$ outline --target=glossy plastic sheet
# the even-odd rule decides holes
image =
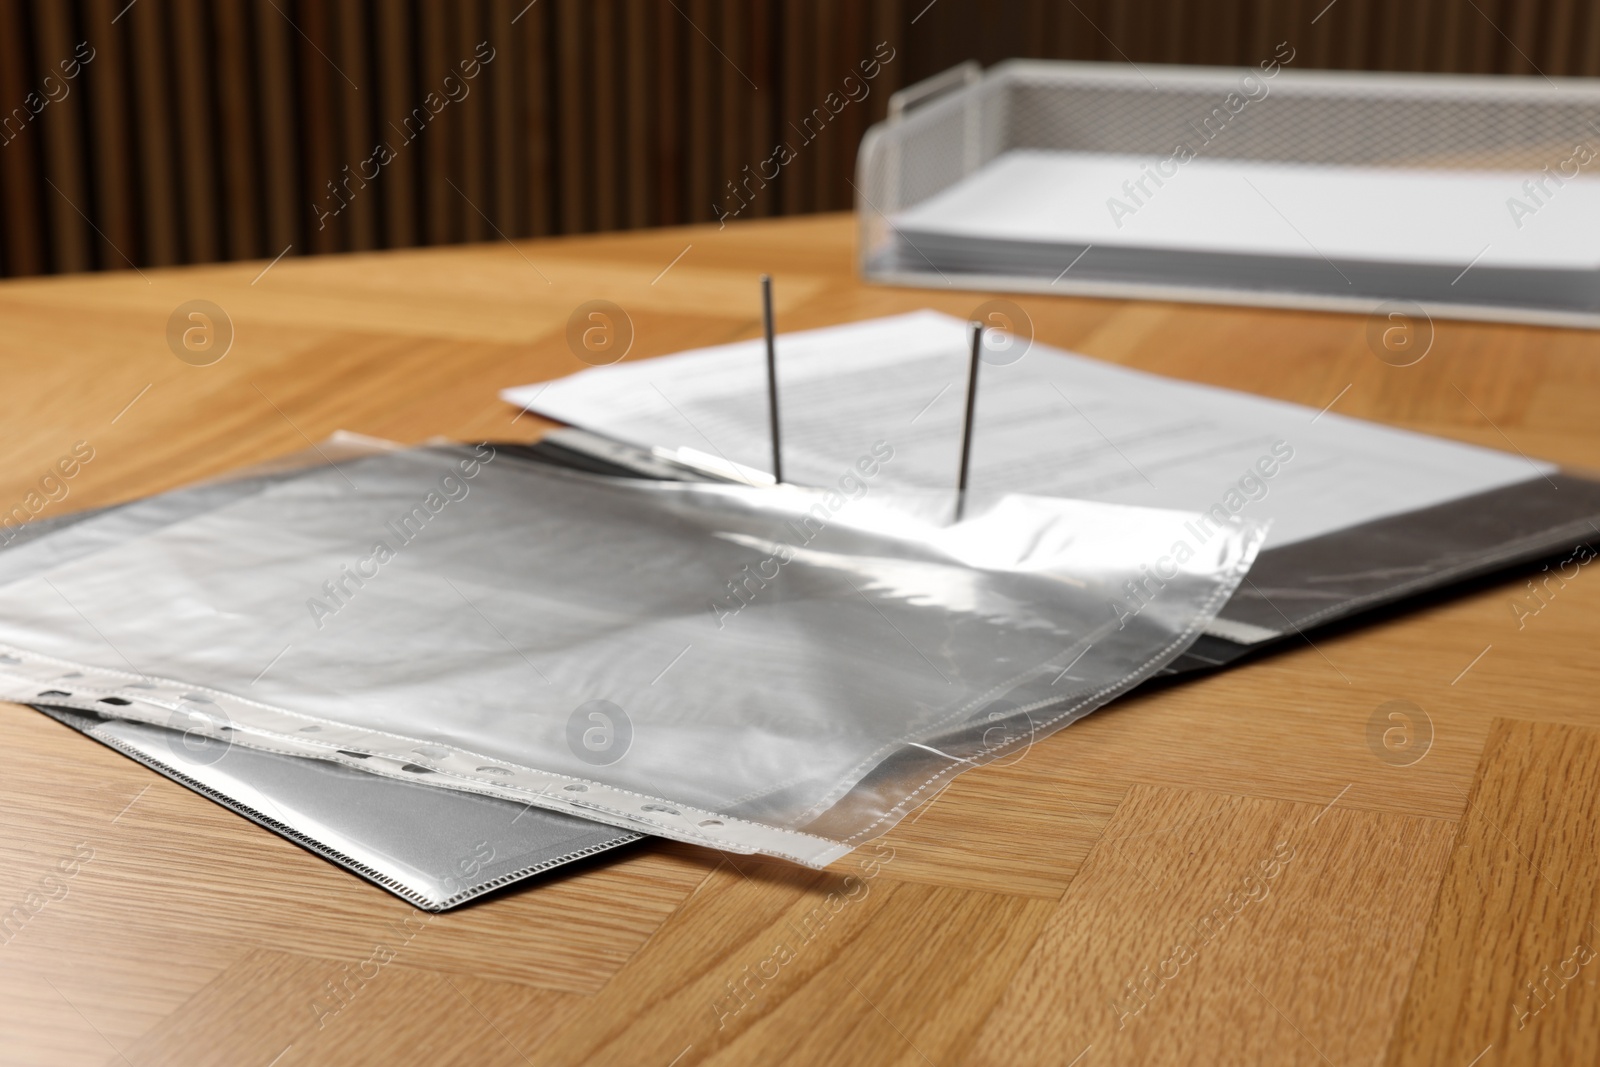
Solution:
[[[416,780],[384,777],[320,759],[303,758],[205,738],[188,731],[207,717],[184,709],[173,711],[166,726],[103,717],[99,714],[38,704],[39,711],[426,910],[445,911],[488,893],[639,839],[639,834],[558,812],[530,809],[526,804],[458,789],[438,789]],[[312,449],[227,475],[224,479],[117,506],[31,522],[0,535],[0,586],[237,500],[299,469],[386,451],[398,446],[342,433]]]
[[[319,756],[382,774],[503,796],[633,829],[737,851],[762,851],[819,867],[886,829],[955,774],[1028,744],[1138,683],[1188,646],[1240,582],[1261,540],[1258,527],[1197,528],[1185,513],[1014,496],[954,527],[928,527],[871,491],[872,455],[831,490],[642,482],[569,472],[486,446],[401,450],[255,481],[245,493],[0,587],[0,695],[165,724],[180,710],[191,728],[268,750]]]

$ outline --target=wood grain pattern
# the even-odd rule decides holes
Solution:
[[[1511,610],[1538,568],[1212,676],[1133,694],[1006,762],[967,774],[879,842],[826,872],[654,843],[427,921],[377,976],[347,977],[414,912],[388,895],[29,710],[0,706],[0,913],[51,896],[0,949],[0,1064],[426,1064],[1063,1063],[1171,1063],[1466,1063],[1493,1040],[1483,1064],[1586,1062],[1596,1028],[1587,964],[1518,1032],[1510,995],[1562,966],[1593,913],[1598,581],[1585,568],[1528,617]],[[566,318],[587,299],[615,300],[635,322],[634,360],[759,334],[758,274],[773,270],[781,328],[800,329],[927,307],[966,317],[987,294],[863,286],[852,272],[853,219],[831,216],[472,246],[225,265],[0,282],[0,507],[9,509],[79,439],[96,453],[44,515],[140,496],[293,450],[341,429],[396,439],[534,439],[544,424],[499,402],[498,389],[583,369],[564,341]],[[1023,296],[1039,339],[1116,363],[1336,411],[1564,462],[1600,466],[1600,347],[1589,332],[1443,322],[1423,363],[1393,369],[1367,351],[1360,317]],[[167,316],[195,297],[217,301],[235,324],[234,349],[209,368],[180,363],[165,346]],[[1108,1006],[1219,906],[1257,895],[1133,1016]],[[1393,698],[1417,703],[1434,731],[1421,760],[1401,767],[1370,747],[1369,722]],[[1243,883],[1281,839],[1296,850],[1263,892]],[[60,896],[47,879],[80,843],[94,850]],[[1515,850],[1534,856],[1554,886],[1527,871]],[[670,9],[659,27],[694,34]],[[355,991],[328,1001],[330,980]]]
[[[1012,895],[1058,899],[1072,881],[1126,791],[1061,775],[1030,775],[1016,766],[1027,758],[997,760],[983,776],[960,776],[881,839],[896,855],[894,874],[897,879]],[[981,820],[971,818],[975,809],[993,814]]]
[[[1433,885],[1444,862],[1452,827],[1442,821],[1178,790],[1136,787],[1121,806],[966,1058],[972,1064],[1031,1064],[1093,1051],[1092,1063],[1181,1063],[1199,1033],[1205,1033],[1210,1062],[1299,1064],[1371,1062],[1385,1047],[1386,1027],[1401,999],[1431,895],[1413,887]]]
[[[139,1065],[181,1062],[198,1067],[268,1064],[276,1057],[299,1064],[342,1064],[372,1062],[451,1064],[516,1063],[521,1049],[538,1047],[564,1025],[582,1000],[574,995],[463,976],[450,976],[408,967],[402,959],[353,974],[318,958],[256,948],[248,952],[206,984],[158,1026],[120,1051],[128,1063]],[[457,1026],[462,1012],[478,1016],[481,1024],[469,1033]],[[220,1016],[233,1021],[226,1032],[218,1033],[213,1022]]]
[[[1600,880],[1600,730],[1562,724],[1498,719],[1494,720],[1388,1058],[1391,1066],[1477,1060],[1486,1067],[1520,1063],[1589,1063],[1600,1057]]]

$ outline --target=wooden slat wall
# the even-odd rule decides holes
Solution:
[[[0,0],[0,274],[19,275],[394,247],[709,221],[744,198],[741,218],[849,208],[855,149],[894,89],[972,57],[987,64],[1012,56],[1213,64],[1255,63],[1286,39],[1300,52],[1296,67],[1600,75],[1600,6],[1571,0],[1199,0],[870,0],[98,0]],[[847,107],[806,145],[797,127],[883,41],[895,50],[863,102]],[[779,140],[797,146],[797,158],[771,182],[755,177]],[[494,57],[467,80],[460,67],[480,50]],[[94,56],[71,80],[61,75],[76,51]],[[381,144],[392,157],[372,178],[373,149]]]

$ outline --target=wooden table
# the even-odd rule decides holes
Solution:
[[[678,1064],[1430,1064],[1591,1063],[1600,1048],[1600,849],[1600,667],[1594,654],[1600,583],[1587,569],[1530,600],[1526,573],[1222,673],[1130,697],[1033,747],[1021,761],[971,772],[886,837],[873,878],[781,967],[769,962],[778,944],[863,862],[854,856],[825,872],[661,842],[433,918],[29,709],[0,706],[0,913],[22,904],[28,920],[0,936],[0,1061],[23,1064]],[[985,294],[866,287],[853,272],[853,221],[829,217],[523,243],[7,282],[0,286],[0,502],[9,509],[81,440],[94,452],[45,515],[137,497],[301,447],[340,428],[412,443],[433,437],[531,439],[542,429],[495,398],[499,388],[581,370],[564,337],[569,313],[587,299],[611,299],[631,313],[634,359],[758,334],[758,272],[775,272],[781,325],[796,330],[928,306],[966,316]],[[1440,322],[1428,357],[1405,369],[1375,359],[1362,317],[1022,296],[1041,339],[1097,358],[1578,465],[1600,466],[1600,339],[1590,332]],[[172,310],[193,298],[220,304],[236,328],[228,355],[208,367],[175,359],[165,335]],[[1404,767],[1368,731],[1388,700],[1414,701],[1426,754]],[[366,979],[375,947],[403,938],[395,958]]]

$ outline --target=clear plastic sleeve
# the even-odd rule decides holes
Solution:
[[[1188,646],[1235,589],[1259,548],[1261,528],[1243,524],[1197,530],[1189,514],[1066,500],[1011,496],[956,526],[929,526],[869,490],[870,455],[848,491],[651,482],[572,473],[486,446],[403,449],[260,479],[235,494],[0,587],[0,696],[85,708],[164,725],[179,710],[190,728],[263,749],[324,757],[380,774],[503,796],[639,831],[822,866],[886,829],[953,775],[1031,743],[1139,683]]]

